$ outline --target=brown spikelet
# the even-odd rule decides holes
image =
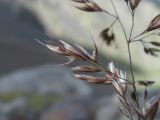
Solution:
[[[75,74],[74,75],[75,77],[82,80],[86,80],[85,81],[97,84],[108,84],[108,85],[112,84],[111,80],[109,80],[105,77],[94,77],[89,75]]]
[[[102,9],[99,5],[92,1],[86,0],[71,0],[74,2],[80,3],[80,5],[78,6],[74,6],[77,8],[83,11],[87,12],[91,12],[104,11]]]
[[[101,68],[90,66],[83,65],[81,66],[77,66],[72,68],[71,70],[75,71],[76,72],[98,72],[102,71]]]
[[[134,11],[138,6],[141,1],[142,0],[127,0],[129,3],[131,10]]]
[[[155,17],[154,18],[150,23],[145,31],[145,32],[149,32],[156,29],[160,28],[160,14],[159,14]]]

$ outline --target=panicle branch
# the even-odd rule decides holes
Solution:
[[[89,65],[85,65],[81,63],[81,64],[71,68],[73,72],[75,77],[82,80],[93,83],[98,84],[112,85],[114,88],[117,96],[121,104],[119,107],[120,112],[130,120],[134,120],[135,116],[140,120],[154,120],[155,117],[158,110],[160,96],[158,95],[149,99],[148,88],[156,82],[152,80],[140,80],[138,81],[134,79],[134,75],[132,63],[132,54],[130,48],[132,43],[136,42],[140,42],[144,48],[145,53],[153,56],[157,56],[160,51],[160,42],[156,41],[146,42],[144,39],[153,35],[160,36],[160,14],[156,15],[151,21],[145,30],[141,33],[134,37],[131,36],[134,30],[135,25],[134,21],[134,17],[136,10],[139,6],[141,4],[141,0],[123,0],[126,4],[131,14],[132,18],[131,30],[128,36],[126,30],[119,17],[118,11],[113,1],[115,0],[110,0],[110,1],[115,12],[115,15],[104,9],[100,7],[97,3],[92,0],[73,0],[71,1],[76,4],[74,6],[79,9],[86,12],[103,12],[110,16],[114,17],[114,21],[106,28],[100,33],[100,36],[107,45],[115,44],[116,40],[116,35],[113,30],[115,23],[118,21],[121,27],[125,37],[128,48],[127,50],[129,57],[130,70],[132,77],[132,81],[128,79],[128,76],[126,72],[121,70],[116,67],[113,62],[110,62],[106,68],[99,62],[99,58],[97,46],[93,37],[92,34],[90,34],[94,44],[94,48],[91,54],[83,47],[78,44],[70,44],[60,39],[58,45],[50,44],[49,42],[43,43],[38,40],[35,40],[52,51],[56,53],[64,56],[70,59],[65,63],[60,65],[66,65],[70,64],[75,61],[79,60],[91,64]],[[139,106],[139,102],[137,88],[140,86],[144,87],[143,105]],[[94,73],[104,73],[99,76],[94,75]],[[152,44],[152,47],[148,46]],[[92,75],[88,75],[89,72]],[[141,37],[141,39],[136,39]],[[151,34],[147,34],[151,32]]]

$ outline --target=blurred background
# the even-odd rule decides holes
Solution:
[[[120,27],[117,24],[114,30],[116,34],[116,45],[108,46],[103,42],[99,35],[101,31],[109,26],[113,20],[110,16],[102,13],[85,13],[75,8],[70,0],[0,0],[0,120],[121,120],[126,120],[120,114],[116,107],[118,103],[111,86],[95,85],[91,84],[75,79],[68,68],[57,67],[57,64],[63,63],[66,59],[59,55],[55,54],[37,42],[35,39],[43,42],[46,40],[51,40],[56,43],[60,39],[68,42],[72,42],[74,41],[79,44],[90,50],[93,49],[93,44],[89,32],[93,34],[100,53],[102,63],[107,67],[107,63],[110,61],[114,61],[116,66],[128,72],[128,55],[126,50],[126,46],[123,34]],[[145,54],[140,43],[134,43],[132,47],[132,52],[134,68],[136,79],[151,80],[156,80],[157,82],[153,89],[150,92],[154,94],[158,93],[158,89],[160,84],[159,80],[160,64],[160,57],[154,57]],[[137,8],[135,18],[135,27],[133,33],[134,36],[143,31],[154,17],[160,12],[160,0],[143,0],[140,6]],[[115,2],[116,6],[126,29],[129,33],[131,25],[131,18],[125,3],[120,0]],[[95,0],[99,5],[108,10],[113,12],[110,2],[105,0]],[[160,37],[150,37],[146,40],[159,40]]]

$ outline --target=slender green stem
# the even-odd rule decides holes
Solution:
[[[132,18],[132,24],[129,38],[128,47],[129,58],[130,64],[130,69],[133,81],[133,86],[134,92],[136,96],[135,95],[136,99],[137,108],[139,108],[139,103],[137,91],[135,83],[135,81],[133,69],[133,65],[132,62],[133,64],[132,59],[130,47],[130,44],[133,31],[134,27],[134,22],[135,24],[134,19],[134,12],[135,11],[131,12]],[[138,119],[140,120],[140,116],[138,114]]]
[[[131,52],[130,51],[129,40],[128,40],[126,31],[120,19],[116,8],[113,2],[113,0],[111,0],[112,5],[116,14],[120,25],[123,31],[126,41],[128,47],[129,59],[131,71],[133,83],[133,86],[135,93],[136,91],[135,83],[133,71],[132,67],[133,69],[132,65]],[[130,119],[133,120],[133,118],[132,114],[130,114]],[[138,108],[138,102],[136,99],[137,105]],[[133,26],[132,28],[131,32],[133,30]],[[130,35],[131,37],[132,32]],[[131,112],[131,110],[129,111]]]
[[[109,11],[103,10],[101,11],[115,18],[118,16],[112,15],[114,14],[107,12]]]
[[[130,41],[130,44],[136,42],[142,42],[142,40],[140,39],[138,40]]]
[[[159,30],[155,30],[155,31],[141,38],[142,39],[146,38],[152,35],[156,35],[155,32]],[[142,33],[132,38],[131,37],[131,41],[143,35],[145,32]]]
[[[116,17],[115,19],[109,27],[110,28],[112,28],[115,23],[117,22],[118,18]]]
[[[130,69],[133,81],[134,85],[133,86],[134,91],[136,95],[137,106],[139,109],[139,105],[137,92],[135,84],[135,80],[134,76],[133,67],[132,62],[133,64],[132,60],[130,47],[131,37],[133,32],[134,26],[134,13],[135,12],[131,13],[132,17],[132,24],[129,38],[128,42],[129,40],[128,45],[128,49],[129,57],[130,65]]]
[[[131,41],[141,36],[143,34],[140,34],[130,39],[130,41]]]
[[[135,84],[134,74],[133,69],[132,60],[130,47],[130,43],[131,39],[130,41],[133,32],[134,24],[134,11],[132,14],[132,25],[130,35],[128,40],[127,35],[127,34],[123,25],[120,19],[117,11],[115,6],[113,2],[113,0],[111,0],[111,2],[115,11],[116,14],[119,22],[123,31],[126,41],[127,45],[129,58],[130,68],[131,73],[132,77],[133,85],[133,89],[136,95],[136,102],[138,109],[139,107],[139,103],[138,99],[137,92]],[[138,119],[140,120],[140,116],[138,114]],[[131,119],[133,120],[133,118],[131,114]]]
[[[130,34],[129,39],[129,43],[131,40],[131,39],[134,27],[134,13],[131,13],[132,17],[132,24]]]
[[[126,41],[128,42],[127,35],[126,31],[120,19],[117,11],[115,6],[113,2],[113,0],[111,0],[112,5],[116,14],[116,16],[121,27],[125,36]]]
[[[153,33],[147,35],[141,38],[139,41],[146,38],[151,36],[156,34],[154,33],[154,31]],[[130,40],[133,40],[130,42],[138,41],[133,39],[137,38],[138,37],[136,37]]]

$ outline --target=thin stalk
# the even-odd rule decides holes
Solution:
[[[115,19],[109,27],[110,28],[112,28],[115,23],[117,22],[118,18],[116,17]]]
[[[118,16],[112,15],[114,14],[107,12],[109,11],[103,10],[101,11],[115,18]]]
[[[137,108],[139,108],[139,103],[138,99],[137,90],[136,88],[134,74],[133,70],[133,66],[132,62],[133,64],[132,59],[130,47],[130,44],[133,31],[134,27],[134,22],[135,24],[134,19],[134,12],[131,13],[132,17],[132,24],[129,38],[128,43],[128,50],[130,65],[130,69],[132,77],[133,82],[133,86],[134,92],[136,96],[135,95],[136,99]],[[138,114],[138,119],[140,120],[140,116]]]
[[[138,98],[137,94],[137,90],[136,89],[134,76],[133,69],[132,60],[130,46],[129,42],[132,35],[133,30],[134,26],[134,12],[132,15],[132,25],[130,35],[128,40],[127,35],[127,34],[123,25],[120,19],[116,8],[113,2],[113,0],[111,0],[112,5],[117,16],[119,22],[123,31],[126,41],[127,45],[129,58],[130,68],[131,73],[132,77],[133,85],[133,89],[136,94],[136,102],[138,109],[139,107],[139,102],[137,96]],[[140,120],[140,116],[138,116],[138,119]],[[130,120],[134,120],[133,119],[131,116],[132,119]]]
[[[113,2],[113,0],[111,0],[111,3],[112,3],[114,9],[117,16],[117,18],[121,26],[121,27],[125,36],[126,42],[127,42],[127,46],[129,46],[129,44],[128,44],[128,38],[127,38],[127,34],[124,27],[120,19],[117,11],[115,6]],[[130,63],[131,63],[130,57],[129,57]],[[133,77],[133,82],[134,82],[134,77]],[[130,54],[130,53],[129,53]],[[130,56],[130,55],[129,56]],[[132,70],[131,70],[132,71]],[[134,76],[134,75],[133,76]]]
[[[143,39],[155,34],[156,36],[155,32],[159,30],[155,30],[155,31],[141,38],[142,39]],[[130,39],[133,40],[143,35],[145,32],[142,33]]]
[[[127,35],[126,31],[120,19],[117,11],[115,6],[113,2],[113,0],[110,0],[114,9],[114,10],[116,14],[116,18],[117,18],[120,25],[122,29],[125,36],[126,41],[128,42]]]
[[[154,32],[152,33],[147,35],[141,38],[142,39],[144,39],[151,36],[155,34]],[[131,42],[137,41],[133,39],[138,38],[136,37],[130,40],[133,40]]]
[[[131,39],[134,27],[134,13],[135,12],[131,13],[132,17],[132,24],[130,34],[129,39],[129,43],[131,40]]]
[[[133,81],[133,85],[134,83],[133,88],[136,95],[137,106],[139,109],[139,105],[137,92],[135,84],[135,80],[134,76],[133,67],[132,62],[133,64],[132,60],[130,47],[131,37],[133,32],[134,26],[134,13],[135,12],[131,13],[132,17],[132,24],[129,38],[128,43],[128,49],[129,57],[130,65],[130,69]]]
[[[130,48],[128,42],[129,40],[127,38],[127,34],[125,29],[120,19],[116,8],[113,2],[113,0],[111,0],[112,5],[116,14],[120,25],[123,31],[126,41],[128,48],[129,58],[131,71],[132,75],[133,85],[134,86],[135,86],[134,75],[133,76],[132,63],[131,57]],[[131,120],[133,120],[133,117],[131,113],[130,118],[131,116]],[[135,91],[135,87],[134,87],[134,91]],[[138,102],[137,101],[137,103],[138,103]],[[138,104],[137,105],[138,107]],[[130,112],[131,112],[131,111],[130,110]]]
[[[129,56],[130,68],[131,73],[133,82],[133,88],[135,93],[137,94],[136,85],[135,87],[135,82],[133,68],[132,59],[130,47],[130,44],[128,42],[128,52]],[[139,108],[139,103],[137,97],[137,95],[136,96],[137,107]]]
[[[140,34],[130,39],[131,40],[133,40],[141,36],[143,34]]]
[[[130,44],[136,42],[142,42],[141,38],[140,40],[138,40],[130,41]]]

